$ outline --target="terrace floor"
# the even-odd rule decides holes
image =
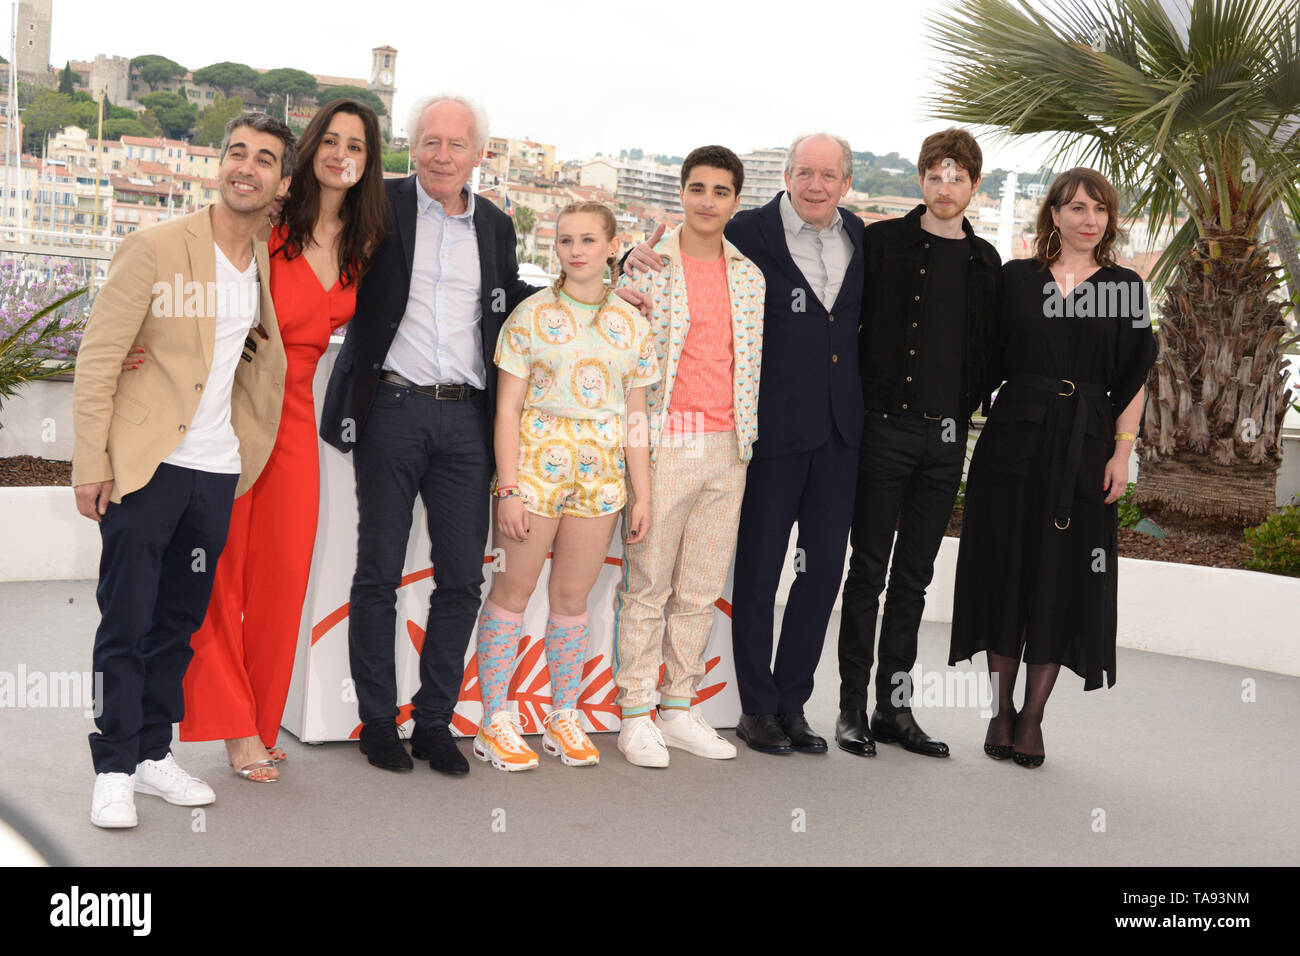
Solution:
[[[370,767],[352,742],[305,746],[284,731],[282,779],[271,787],[236,779],[219,744],[175,744],[178,761],[214,786],[218,801],[200,813],[139,796],[140,826],[130,831],[100,831],[87,820],[93,776],[85,737],[93,726],[80,707],[0,707],[0,796],[72,863],[97,865],[508,864],[680,865],[684,864],[1283,865],[1300,863],[1300,744],[1300,678],[1120,648],[1117,686],[1084,695],[1078,678],[1063,672],[1047,713],[1047,762],[1035,772],[984,757],[979,706],[916,707],[917,720],[954,750],[950,759],[925,758],[882,744],[877,759],[858,758],[833,748],[827,756],[766,756],[741,747],[738,759],[716,763],[674,751],[668,770],[633,768],[617,751],[613,734],[597,735],[602,764],[592,769],[569,769],[547,758],[534,772],[506,775],[472,759],[469,776],[451,780],[417,764],[415,773],[391,774]],[[85,671],[98,618],[92,581],[0,583],[0,673]],[[814,728],[831,739],[837,708],[836,619],[832,620],[807,715]],[[947,626],[925,623],[920,640],[921,665],[942,668],[947,656]]]

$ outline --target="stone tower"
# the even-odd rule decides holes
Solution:
[[[126,57],[96,54],[91,66],[88,87],[92,95],[97,95],[101,90],[113,105],[131,107],[133,103],[130,87],[130,59]]]
[[[384,104],[386,115],[381,118],[381,126],[386,136],[392,136],[393,124],[392,112],[395,89],[395,70],[397,51],[389,45],[372,48],[372,66],[368,90],[376,94]]]
[[[18,7],[17,31],[15,48],[15,62],[19,79],[25,82],[53,88],[56,82],[50,63],[52,0],[20,0]]]

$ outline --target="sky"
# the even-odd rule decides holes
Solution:
[[[784,147],[799,133],[827,130],[846,137],[855,149],[884,154],[895,150],[914,161],[923,137],[950,124],[929,116],[924,102],[934,71],[942,68],[927,45],[926,17],[940,16],[960,0],[825,0],[774,4],[761,16],[753,5],[730,0],[602,0],[397,3],[285,0],[254,5],[53,0],[51,61],[58,67],[69,59],[90,60],[98,53],[127,56],[161,53],[192,69],[227,59],[263,68],[290,66],[321,74],[367,77],[372,47],[386,44],[397,48],[395,130],[404,130],[408,106],[419,95],[449,90],[464,93],[485,105],[494,134],[555,144],[560,159],[631,149],[681,155],[704,143],[721,143],[741,153],[764,147]],[[985,168],[1037,169],[1045,154],[1041,146],[1001,145],[984,136]]]

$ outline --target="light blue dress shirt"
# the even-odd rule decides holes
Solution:
[[[466,211],[449,217],[440,202],[429,196],[416,179],[417,212],[414,255],[407,306],[383,366],[420,385],[447,384],[468,384],[481,390],[487,386],[482,347],[479,255],[473,218],[476,197],[466,189]]]
[[[827,310],[832,309],[852,257],[852,241],[844,229],[841,215],[837,207],[829,225],[821,230],[803,220],[795,210],[787,193],[782,193],[779,205],[788,248],[792,257],[815,294]]]

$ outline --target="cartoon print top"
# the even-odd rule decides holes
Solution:
[[[651,385],[661,379],[657,356],[648,321],[622,299],[612,296],[602,304],[583,303],[561,291],[557,294],[548,288],[537,292],[518,305],[503,325],[496,347],[494,362],[499,368],[528,382],[525,398],[526,418],[537,418],[539,427],[544,427],[544,416],[602,422],[617,421],[615,443],[623,444],[626,422],[626,392],[633,388]]]

